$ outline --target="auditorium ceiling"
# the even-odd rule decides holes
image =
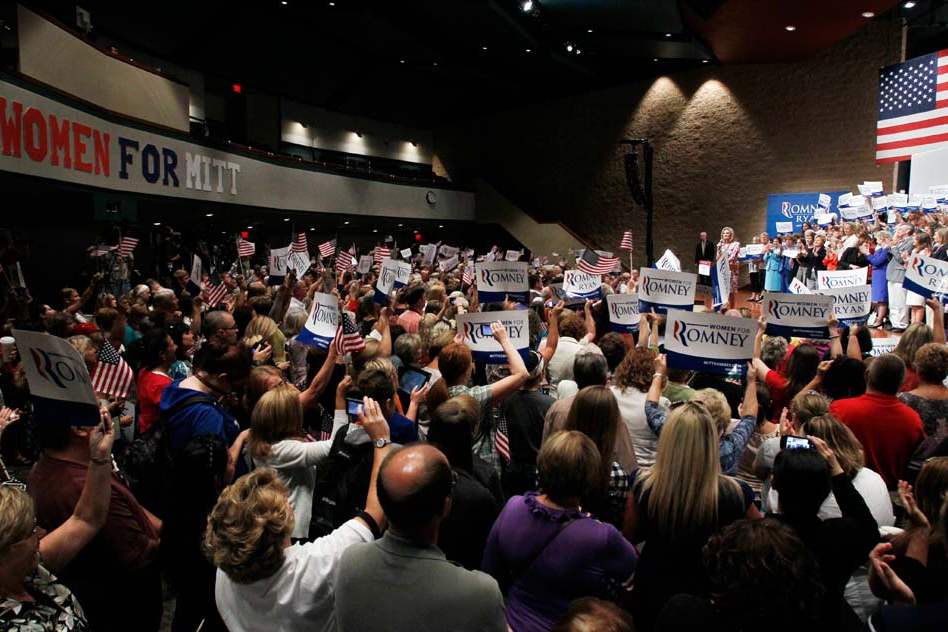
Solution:
[[[283,95],[325,108],[413,125],[426,126],[598,88],[715,64],[788,61],[814,54],[860,29],[870,19],[899,19],[944,4],[944,0],[920,0],[910,11],[894,0],[262,0],[247,3],[192,0],[149,3],[84,0],[79,4],[91,12],[93,41],[115,45],[120,53],[138,51],[186,67],[193,67],[224,82],[239,82],[249,89]],[[74,4],[47,0],[28,0],[24,3],[75,26]]]

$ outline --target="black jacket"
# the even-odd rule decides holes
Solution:
[[[700,261],[715,261],[715,255],[716,247],[714,243],[710,241],[706,241],[703,248],[700,241],[696,244],[695,251],[695,258],[694,260],[696,264]]]

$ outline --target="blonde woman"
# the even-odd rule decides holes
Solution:
[[[639,469],[633,477],[632,492],[627,503],[623,531],[630,542],[648,542],[641,556],[632,593],[632,604],[637,616],[637,625],[649,630],[663,606],[674,594],[700,590],[703,582],[702,548],[713,532],[741,518],[759,518],[760,514],[753,502],[755,494],[750,487],[722,474],[719,452],[719,435],[714,419],[704,404],[690,401],[673,410],[666,420],[659,438],[654,466],[647,473]]]
[[[251,428],[248,440],[248,451],[255,467],[271,467],[277,471],[289,490],[289,501],[295,516],[295,523],[291,534],[293,539],[304,539],[308,537],[316,475],[316,467],[328,457],[332,441],[307,441],[303,431],[303,413],[298,390],[290,385],[282,385],[264,393],[254,407],[251,417]],[[333,426],[333,438],[341,424]]]
[[[728,298],[728,306],[735,306],[734,300],[739,280],[739,258],[740,244],[736,239],[733,228],[727,226],[722,229],[720,240],[717,245],[717,256],[719,259],[722,255],[727,258],[731,274],[731,292]]]
[[[285,350],[286,338],[276,322],[267,315],[271,301],[264,297],[257,297],[249,301],[254,312],[254,316],[245,329],[244,336],[246,340],[256,339],[269,345],[272,350],[272,359],[275,364],[279,365],[286,361],[286,354]]]

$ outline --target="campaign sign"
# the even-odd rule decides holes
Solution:
[[[813,294],[808,287],[796,278],[793,278],[789,284],[788,288],[790,293],[797,294]]]
[[[834,300],[832,296],[809,294],[796,294],[765,292],[762,304],[762,314],[766,321],[766,335],[825,339],[829,338],[828,322],[832,314]]]
[[[506,298],[526,305],[528,298],[528,272],[529,264],[525,262],[486,261],[475,263],[475,273],[478,296],[478,301],[482,304],[504,301]]]
[[[389,296],[395,287],[395,284],[398,272],[398,262],[389,258],[382,260],[375,288],[374,302],[385,305],[389,302]]]
[[[920,255],[913,255],[906,266],[906,274],[902,284],[904,288],[928,298],[935,294],[939,295],[943,302],[948,302],[948,263],[933,258]]]
[[[412,254],[411,248],[406,248],[399,251],[400,254],[403,259],[407,260],[411,258]]]
[[[298,277],[300,277],[308,271],[310,266],[310,257],[308,253],[300,252],[291,252],[287,259],[287,269],[295,271]]]
[[[565,270],[563,280],[563,290],[566,295],[572,298],[580,298],[586,300],[596,300],[601,298],[601,276],[588,274],[579,270]]]
[[[24,367],[36,418],[39,423],[49,420],[58,421],[68,419],[72,425],[97,425],[100,421],[97,399],[93,391],[90,377],[82,356],[64,339],[46,334],[14,329],[13,334]]]
[[[834,313],[840,325],[849,326],[853,324],[862,324],[866,321],[870,312],[871,302],[871,286],[866,285],[861,286],[819,290],[822,294],[832,296],[834,300]]]
[[[505,260],[509,262],[513,262],[518,261],[522,254],[522,252],[518,250],[507,250],[505,254]]]
[[[572,297],[567,295],[563,288],[563,283],[550,283],[549,286],[554,296],[557,301],[562,300],[565,306],[584,305],[584,299]]]
[[[333,294],[315,293],[313,297],[313,304],[306,323],[304,327],[296,337],[299,341],[309,346],[321,349],[327,349],[335,337],[339,324],[338,300]]]
[[[404,261],[394,261],[396,268],[396,275],[393,288],[397,289],[403,287],[407,284],[410,278],[412,269],[410,262]]]
[[[778,221],[775,225],[777,234],[790,234],[794,232],[794,221]]]
[[[439,254],[441,257],[448,258],[456,256],[459,252],[459,249],[460,248],[446,245],[441,245],[439,250]]]
[[[371,270],[371,268],[374,262],[372,255],[362,255],[359,259],[357,268],[357,272],[361,274],[368,274]]]
[[[899,337],[885,337],[883,338],[872,338],[872,348],[870,351],[870,356],[875,357],[894,352],[899,340]]]
[[[654,267],[658,269],[680,272],[681,268],[680,260],[670,249],[666,249],[662,256],[655,262]]]
[[[800,232],[804,222],[809,221],[828,207],[821,206],[820,201],[821,195],[829,195],[831,202],[831,206],[838,206],[838,198],[847,191],[839,191],[826,194],[822,194],[818,192],[800,193],[780,193],[768,195],[767,208],[767,232],[772,235],[783,233]],[[792,223],[791,230],[786,230],[788,223]]]
[[[817,289],[820,290],[853,287],[865,285],[867,281],[867,269],[866,267],[849,270],[838,270],[834,271],[820,270],[817,271]]]
[[[640,271],[639,290],[640,311],[646,313],[653,310],[657,313],[663,314],[672,309],[692,311],[694,306],[694,300],[697,281],[697,277],[694,273],[680,272],[642,267]]]
[[[456,255],[451,257],[441,260],[439,264],[440,270],[443,272],[449,272],[457,267],[459,260],[458,256]]]
[[[639,309],[639,300],[637,294],[610,294],[605,297],[611,330],[622,333],[634,333],[638,331],[640,314]]]
[[[422,264],[429,267],[433,265],[434,260],[437,253],[437,244],[426,244],[419,246],[419,251],[422,255]]]
[[[668,367],[729,375],[746,373],[746,365],[753,355],[754,341],[758,325],[755,319],[732,317],[708,312],[698,313],[673,309],[668,311],[668,318],[666,326],[665,348]]]
[[[269,279],[269,285],[279,285],[287,273],[287,264],[290,251],[290,246],[282,248],[270,250],[268,261]]]
[[[457,315],[458,332],[463,332],[465,344],[470,348],[475,361],[486,363],[507,363],[506,354],[491,332],[491,323],[499,322],[505,327],[509,339],[514,348],[524,357],[529,349],[529,328],[527,310],[511,310],[509,311],[483,312],[471,312]]]
[[[715,266],[712,270],[711,278],[712,284],[712,300],[714,308],[727,302],[732,290],[732,281],[728,258],[723,252],[717,258]]]

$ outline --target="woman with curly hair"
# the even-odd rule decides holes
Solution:
[[[287,487],[274,469],[262,468],[242,477],[223,491],[209,517],[203,543],[207,557],[217,569],[215,599],[220,614],[230,632],[272,629],[278,620],[283,631],[335,629],[334,602],[331,581],[343,552],[352,544],[372,541],[384,526],[384,515],[376,493],[376,479],[381,462],[392,446],[375,449],[371,478],[364,511],[327,535],[305,544],[291,544],[295,518],[289,499]],[[370,398],[364,398],[365,415],[359,421],[372,440],[389,439],[388,426],[378,404]]]
[[[948,349],[944,344],[929,343],[922,346],[915,355],[915,369],[920,383],[913,390],[898,394],[899,399],[917,412],[921,418],[926,436],[911,458],[908,468],[907,478],[910,482],[914,480],[923,463],[932,457],[941,456],[948,456],[948,388],[944,384],[948,374]]]
[[[613,378],[613,384],[610,388],[618,405],[625,431],[629,434],[634,450],[636,461],[640,467],[651,467],[655,462],[655,453],[659,436],[650,428],[646,418],[645,409],[646,396],[652,381],[655,353],[646,347],[638,346],[628,352],[623,360],[616,369]],[[661,397],[658,404],[666,409],[669,405],[667,398]]]

